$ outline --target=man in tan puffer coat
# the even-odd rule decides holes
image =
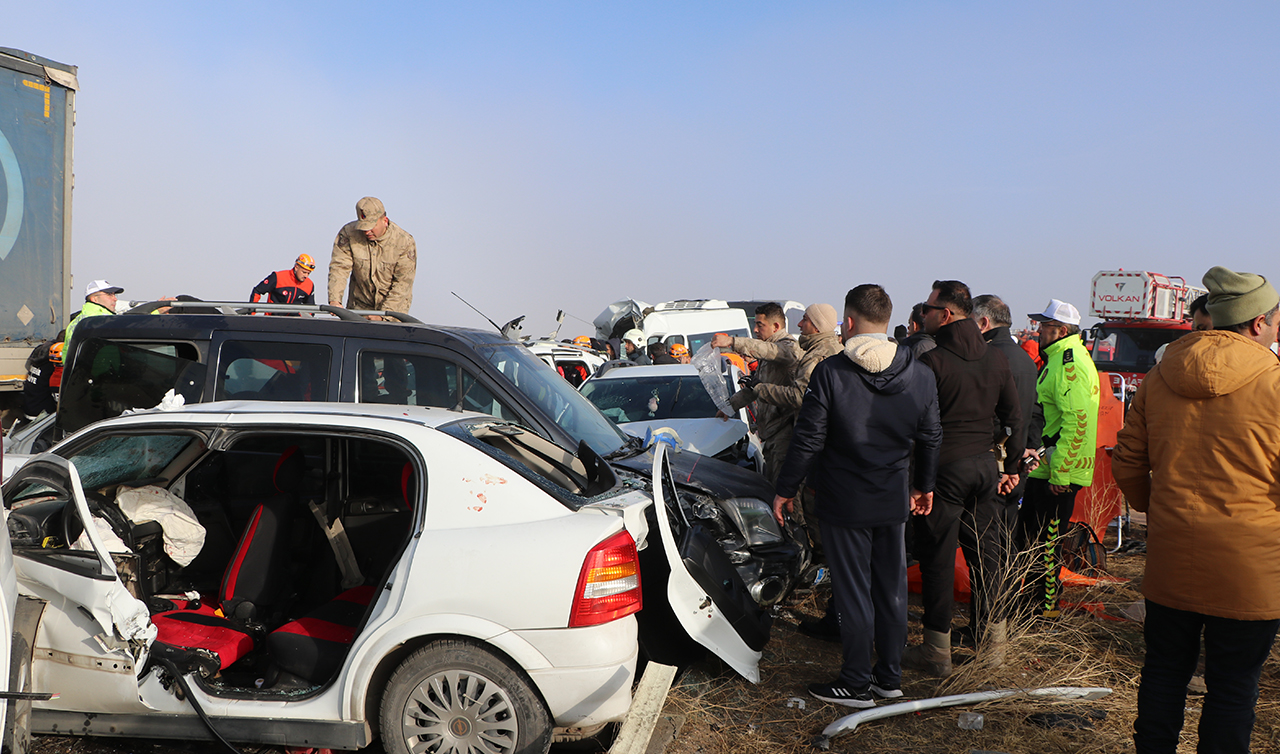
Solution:
[[[1148,515],[1147,565],[1141,589],[1146,599],[1146,657],[1139,688],[1135,740],[1137,752],[1175,752],[1183,722],[1186,687],[1196,667],[1202,631],[1205,645],[1207,691],[1199,725],[1199,751],[1248,752],[1260,673],[1280,624],[1280,390],[1280,364],[1270,348],[1280,331],[1279,294],[1265,278],[1216,266],[1203,276],[1215,330],[1192,332],[1169,345],[1161,362],[1149,372],[1138,390],[1117,441],[1112,466],[1116,481],[1132,506]]]

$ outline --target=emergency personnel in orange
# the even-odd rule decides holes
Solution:
[[[255,303],[266,299],[269,303],[288,304],[315,304],[313,281],[309,278],[316,266],[312,257],[307,254],[301,254],[291,269],[271,273],[253,289],[250,300]]]

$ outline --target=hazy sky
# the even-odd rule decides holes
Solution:
[[[323,282],[334,236],[364,194],[383,198],[391,218],[417,238],[419,261],[412,314],[435,323],[485,326],[449,293],[455,290],[500,322],[527,313],[526,332],[550,330],[557,308],[588,321],[614,299],[774,297],[839,305],[847,288],[866,281],[884,284],[894,300],[896,324],[939,278],[962,278],[977,293],[1000,293],[1020,318],[1057,296],[1087,309],[1090,278],[1101,269],[1148,269],[1194,280],[1213,264],[1280,276],[1280,3],[918,2],[101,3],[63,1],[39,13],[7,14],[0,44],[79,66],[73,230],[75,289],[100,276],[126,288],[126,299],[185,293],[208,299],[243,299],[260,279],[306,251],[316,257]],[[586,333],[589,326],[570,318],[562,335]]]

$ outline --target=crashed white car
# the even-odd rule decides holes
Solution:
[[[693,365],[682,364],[638,366],[609,369],[584,383],[579,391],[625,432],[644,439],[661,430],[671,430],[678,438],[678,446],[683,449],[752,468],[763,474],[764,464],[761,442],[752,429],[746,407],[727,419],[717,418],[717,407]],[[726,391],[731,396],[738,388],[735,380],[740,373],[729,364],[725,375]]]
[[[586,446],[575,456],[521,426],[490,416],[438,409],[370,404],[229,402],[124,416],[92,425],[24,464],[2,488],[9,539],[0,544],[0,629],[15,636],[10,653],[0,653],[0,677],[28,696],[10,704],[17,736],[28,733],[228,740],[270,745],[358,749],[380,737],[385,751],[546,751],[552,738],[620,719],[628,710],[637,657],[637,616],[643,603],[666,602],[686,634],[755,681],[760,652],[747,644],[702,584],[722,577],[702,573],[672,514],[650,515],[676,494],[661,447],[654,456],[652,493],[624,482]],[[639,565],[647,557],[663,564],[662,592],[645,594]]]

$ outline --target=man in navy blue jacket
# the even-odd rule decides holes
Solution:
[[[845,349],[816,366],[803,400],[789,449],[776,484],[775,514],[781,522],[805,477],[816,490],[816,507],[832,576],[844,655],[842,670],[835,682],[810,685],[809,692],[819,699],[850,707],[873,708],[876,698],[900,698],[901,660],[907,636],[907,591],[904,528],[910,513],[926,515],[930,509],[942,433],[934,376],[905,349],[888,339],[887,330],[893,303],[881,286],[867,284],[852,289],[846,297],[841,333]],[[909,459],[915,453],[914,479],[908,479]],[[879,658],[872,668],[872,649]]]

